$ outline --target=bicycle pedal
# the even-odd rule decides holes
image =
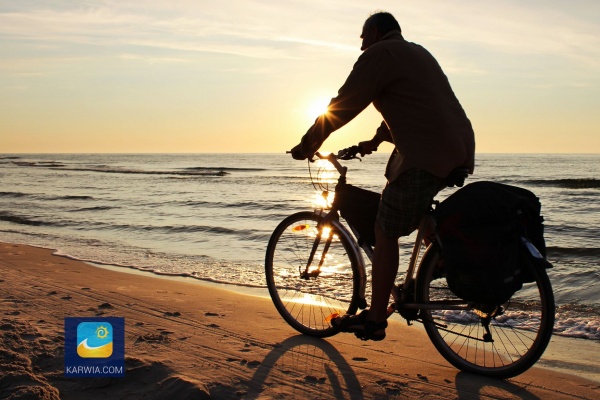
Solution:
[[[329,323],[334,319],[340,317],[340,314],[336,312],[335,312],[326,317],[324,321],[325,323]]]

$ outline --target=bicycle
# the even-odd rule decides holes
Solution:
[[[532,268],[533,283],[526,283],[506,304],[492,307],[469,303],[455,296],[448,287],[445,279],[441,247],[435,229],[434,206],[439,203],[432,199],[432,206],[419,225],[404,282],[395,287],[389,313],[398,312],[411,325],[414,321],[422,323],[429,338],[436,349],[448,362],[460,370],[498,378],[508,378],[521,374],[535,364],[545,350],[551,338],[554,322],[555,307],[552,287],[544,269]],[[325,338],[339,333],[328,323],[332,316],[350,314],[367,307],[366,293],[367,273],[361,250],[372,260],[373,248],[354,225],[346,220],[347,228],[340,219],[339,200],[336,195],[330,206],[310,211],[299,212],[285,218],[275,229],[268,243],[265,261],[265,269],[269,293],[279,313],[290,326],[304,334]],[[347,168],[341,165],[337,159],[355,159],[359,149],[355,146],[333,155],[315,154],[319,159],[328,161],[340,173],[334,193],[341,192],[348,184],[346,180]],[[458,170],[447,179],[446,186],[462,186],[467,172]],[[326,187],[323,191],[324,199],[330,195]]]

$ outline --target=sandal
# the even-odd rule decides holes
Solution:
[[[354,333],[356,337],[364,341],[368,340],[379,341],[383,340],[386,336],[385,329],[388,325],[387,320],[377,323],[367,320],[368,310],[364,310],[359,315],[345,315],[342,317],[333,318],[331,321],[331,326],[341,332],[347,332]],[[383,333],[376,334],[376,332],[384,329]]]

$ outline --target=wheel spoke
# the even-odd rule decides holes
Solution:
[[[324,228],[330,230],[323,233],[321,240],[316,241],[319,233],[321,218],[313,213],[299,213],[287,218],[275,229],[268,246],[265,266],[268,287],[275,306],[286,321],[294,328],[303,333],[323,337],[336,333],[325,320],[330,315],[334,313],[344,314],[357,312],[353,304],[357,286],[358,275],[356,271],[357,261],[352,258],[351,245],[336,228]]]
[[[448,310],[442,311],[422,310],[424,326],[436,349],[452,364],[462,370],[492,376],[504,378],[518,375],[532,366],[543,353],[551,337],[554,320],[554,300],[550,284],[545,271],[532,271],[536,282],[524,284],[523,289],[516,293],[511,301],[503,305],[501,311],[491,318],[489,329],[493,341],[484,340],[485,331],[481,318],[486,316],[486,311],[477,311],[476,309],[456,311]],[[437,247],[433,246],[427,252],[420,265],[418,279],[419,285],[418,296],[421,302],[440,301],[452,302],[457,300],[447,286],[445,278],[439,278],[439,267],[440,255]]]

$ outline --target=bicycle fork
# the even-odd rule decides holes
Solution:
[[[324,221],[318,225],[317,230],[317,234],[314,241],[306,266],[302,272],[302,267],[299,267],[300,277],[302,279],[308,280],[311,278],[315,278],[319,276],[321,272],[321,268],[325,261],[326,256],[332,242],[332,238],[331,229],[325,226],[326,222]],[[318,249],[321,242],[324,231],[326,234],[325,243],[322,251],[320,260],[318,265],[315,270],[310,271],[310,268],[313,262]]]

